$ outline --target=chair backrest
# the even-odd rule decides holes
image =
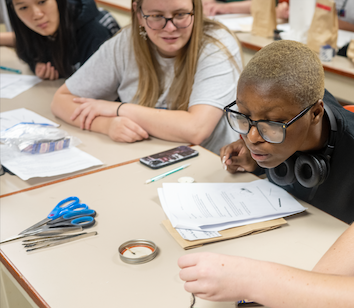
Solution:
[[[352,112],[354,112],[354,105],[347,105],[343,106],[344,108]]]

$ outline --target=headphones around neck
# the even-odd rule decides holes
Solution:
[[[330,132],[328,142],[326,148],[323,153],[313,154],[297,152],[278,166],[269,170],[269,176],[271,181],[280,186],[292,185],[296,181],[306,188],[311,188],[316,187],[323,183],[327,178],[330,172],[330,159],[333,152],[336,139],[337,125],[334,115],[331,109],[324,103],[324,108],[330,123]]]

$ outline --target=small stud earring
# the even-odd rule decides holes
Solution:
[[[139,35],[145,40],[147,40],[147,33],[144,27],[140,25],[139,26]]]

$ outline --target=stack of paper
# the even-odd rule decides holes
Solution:
[[[219,231],[240,226],[267,221],[295,214],[304,211],[304,207],[283,189],[265,180],[259,180],[249,183],[194,183],[190,184],[172,183],[163,183],[163,187],[158,190],[160,200],[163,208],[172,225],[180,234],[184,239],[193,240],[220,236]]]

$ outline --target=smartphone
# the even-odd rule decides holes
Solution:
[[[157,169],[191,158],[196,156],[200,153],[198,151],[188,146],[179,146],[179,147],[155,154],[146,157],[140,158],[140,162],[145,165],[153,169]]]

